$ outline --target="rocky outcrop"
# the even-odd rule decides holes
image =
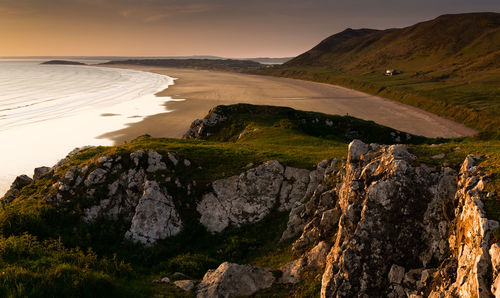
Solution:
[[[276,161],[269,161],[240,175],[212,182],[213,191],[204,195],[198,204],[197,209],[201,216],[200,221],[210,232],[220,232],[230,225],[239,226],[246,223],[251,223],[261,220],[275,208],[281,211],[288,211],[293,208],[301,205],[303,200],[308,197],[322,180],[326,167],[330,163],[325,161],[319,164],[316,170],[310,171],[285,166]]]
[[[157,182],[151,181],[146,181],[144,187],[144,192],[135,209],[135,213],[131,225],[130,230],[126,233],[126,237],[136,242],[147,244],[151,244],[160,239],[164,239],[178,234],[182,229],[182,221],[175,207],[172,197],[168,195],[167,190],[160,187]]]
[[[63,208],[77,204],[82,211],[82,220],[89,222],[102,218],[123,221],[127,226],[125,238],[146,245],[152,245],[161,240],[178,234],[199,214],[199,221],[209,232],[216,233],[230,226],[238,226],[259,221],[274,210],[289,212],[289,220],[280,240],[295,239],[292,247],[296,259],[281,266],[279,275],[271,269],[226,263],[207,273],[197,289],[198,297],[228,297],[249,295],[278,283],[297,283],[306,271],[321,271],[321,297],[487,297],[500,296],[500,246],[492,240],[491,234],[499,225],[497,221],[488,220],[484,209],[485,187],[489,179],[478,167],[479,156],[468,156],[458,173],[449,167],[432,167],[422,164],[402,145],[383,146],[356,141],[350,142],[347,160],[326,160],[319,163],[313,171],[286,166],[278,161],[269,161],[255,167],[250,166],[241,174],[198,186],[191,175],[201,168],[175,153],[139,150],[112,156],[100,155],[79,166],[69,161],[83,149],[75,150],[53,168],[40,168],[35,171],[34,180],[26,176],[17,177],[3,200],[7,203],[15,199],[23,188],[34,183],[54,183],[48,185],[46,200]],[[184,279],[176,284],[189,291],[195,284]],[[207,123],[219,123],[223,116],[208,118]],[[186,208],[190,208],[188,214],[194,218],[182,218]],[[54,180],[47,180],[45,175],[50,175]]]
[[[256,267],[248,265],[242,265],[225,262],[220,265],[216,270],[210,270],[206,273],[198,287],[197,296],[199,298],[224,297],[233,297],[250,296],[260,290],[270,288],[276,280],[272,270],[266,268]]]
[[[454,217],[448,238],[448,243],[451,253],[448,259],[442,265],[436,276],[439,285],[430,293],[430,297],[441,297],[443,293],[447,296],[476,297],[492,297],[492,293],[498,298],[498,285],[494,284],[498,276],[498,269],[499,257],[497,252],[498,244],[490,245],[491,232],[499,226],[498,222],[487,219],[484,209],[484,203],[480,200],[485,196],[484,189],[487,177],[480,174],[477,166],[478,156],[468,156],[462,165],[458,179],[458,189],[453,202],[455,206]]]
[[[299,282],[302,274],[306,271],[319,269],[324,267],[326,263],[326,258],[331,246],[328,242],[322,241],[309,251],[310,252],[305,253],[299,258],[284,265],[279,269],[282,271],[282,275],[278,282],[281,283],[295,283]]]
[[[301,222],[306,222],[299,237],[293,245],[294,251],[300,258],[283,266],[282,282],[297,282],[303,271],[323,267],[321,297],[383,296],[390,297],[430,296],[439,297],[490,297],[499,288],[489,281],[498,279],[497,261],[490,256],[499,256],[494,246],[488,245],[491,231],[498,226],[497,222],[487,220],[480,200],[486,179],[478,173],[475,157],[468,157],[458,175],[451,168],[434,168],[419,164],[406,147],[400,145],[382,146],[354,141],[349,145],[349,152],[345,170],[332,171],[329,178],[339,183],[319,184],[310,198],[298,212],[291,211],[289,226]]]
[[[206,118],[202,119],[198,119],[193,122],[192,123],[188,131],[184,134],[183,138],[188,139],[192,139],[205,138],[210,136],[214,133],[218,126],[224,123],[228,118],[226,114],[227,111],[221,106],[217,106],[211,110]]]
[[[26,175],[21,175],[17,177],[11,185],[9,189],[1,199],[3,201],[6,203],[10,203],[11,202],[17,197],[19,193],[24,187],[33,183],[33,179],[32,179]]]
[[[180,181],[175,175],[190,168],[191,162],[183,159],[172,153],[162,155],[155,151],[147,151],[139,150],[123,156],[101,156],[95,161],[83,166],[73,166],[66,168],[66,162],[59,163],[55,168],[58,172],[59,181],[51,187],[56,191],[46,199],[55,204],[61,204],[78,200],[78,194],[85,194],[86,200],[94,203],[83,209],[83,220],[88,222],[101,218],[116,220],[122,220],[130,224],[130,228],[124,236],[132,241],[148,245],[152,245],[158,240],[173,236],[181,232],[183,228],[183,222],[175,203],[176,197],[186,197],[191,191],[193,181]]]
[[[179,288],[187,292],[192,290],[194,288],[195,284],[196,283],[192,280],[177,280],[179,281],[174,281],[174,284]]]

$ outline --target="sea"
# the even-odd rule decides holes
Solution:
[[[31,59],[0,59],[0,198],[7,191],[16,176],[25,174],[31,177],[36,166],[52,166],[74,148],[90,145],[113,145],[112,141],[98,136],[126,127],[130,123],[138,122],[151,115],[167,112],[164,103],[175,99],[168,97],[158,97],[154,95],[174,84],[174,78],[168,76],[146,72],[92,66],[42,65],[41,60]],[[92,60],[83,62],[97,63],[105,61]]]

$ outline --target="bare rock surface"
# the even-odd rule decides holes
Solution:
[[[231,297],[249,296],[257,292],[257,291],[271,287],[275,281],[275,277],[271,269],[256,267],[249,265],[242,265],[225,262],[220,265],[216,270],[210,270],[206,273],[198,287],[197,296],[199,298],[224,297],[224,298]]]
[[[161,190],[157,182],[151,181],[146,181],[143,195],[140,199],[135,209],[135,213],[129,230],[125,236],[135,242],[139,242],[143,244],[151,244],[155,242],[159,239],[164,239],[178,234],[182,229],[182,221],[176,209],[171,196],[165,190]]]
[[[82,166],[73,166],[67,170],[63,169],[64,163],[59,163],[57,168],[63,172],[57,183],[51,186],[57,192],[48,197],[47,201],[57,204],[74,200],[76,194],[85,194],[93,204],[83,210],[83,220],[89,222],[102,218],[114,220],[120,219],[131,224],[124,237],[130,240],[146,245],[153,245],[156,241],[176,235],[183,230],[183,222],[175,204],[175,196],[187,196],[190,191],[191,180],[180,183],[179,179],[174,180],[169,177],[181,168],[186,169],[191,165],[190,161],[184,159],[182,165],[177,161],[182,159],[169,151],[165,156],[155,151],[148,151],[138,150],[131,153],[127,156],[100,156],[92,163]],[[68,155],[68,159],[82,150],[78,149]],[[127,168],[124,167],[123,159],[127,159]]]
[[[481,200],[487,179],[479,174],[476,157],[470,156],[466,159],[459,174],[449,168],[437,169],[418,164],[415,157],[403,145],[383,146],[355,141],[350,144],[347,163],[343,169],[330,170],[323,179],[331,183],[319,183],[309,198],[301,205],[293,207],[290,214],[289,227],[302,227],[301,235],[293,245],[294,252],[302,257],[282,267],[283,275],[280,282],[297,282],[308,265],[307,256],[321,244],[329,249],[327,254],[319,253],[316,268],[324,266],[321,297],[383,296],[388,297],[491,297],[499,290],[495,283],[498,278],[496,246],[489,244],[491,231],[498,226],[497,222],[486,219]]]
[[[277,161],[269,161],[259,166],[248,170],[240,175],[212,182],[213,191],[204,195],[202,199],[196,207],[201,216],[200,221],[210,232],[220,232],[230,225],[239,226],[246,223],[252,223],[263,219],[275,206],[281,211],[288,211],[300,204],[318,184],[322,180],[325,169],[318,166],[318,169],[311,172],[307,170],[298,169],[291,167],[286,167]]]
[[[498,222],[487,219],[484,209],[484,204],[480,199],[485,196],[484,188],[487,178],[479,173],[477,165],[479,157],[469,155],[462,165],[458,179],[458,189],[454,198],[455,206],[453,224],[448,237],[448,242],[451,253],[449,258],[453,263],[453,275],[447,274],[447,267],[443,266],[438,273],[445,277],[442,283],[430,293],[430,297],[439,297],[443,295],[450,296],[457,295],[463,297],[492,297],[492,293],[498,298],[498,266],[499,262],[497,250],[498,244],[490,245],[490,238],[493,230],[499,226]]]
[[[193,122],[192,123],[188,131],[184,134],[183,138],[190,139],[194,139],[208,137],[212,134],[214,129],[219,125],[223,123],[227,120],[226,112],[225,112],[224,108],[217,106],[210,111],[208,117],[202,119],[198,119]]]
[[[192,280],[180,280],[172,282],[177,286],[177,287],[187,292],[191,291],[194,287],[195,286],[195,282]]]
[[[22,189],[22,188],[33,183],[33,179],[32,179],[26,175],[21,175],[17,177],[16,177],[12,184],[11,184],[10,188],[1,199],[3,201],[7,203],[8,203],[14,200]]]

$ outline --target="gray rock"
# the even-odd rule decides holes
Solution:
[[[282,266],[280,269],[282,271],[282,275],[278,281],[278,283],[296,283],[300,281],[301,274],[307,270],[315,270],[321,268],[325,265],[328,253],[331,246],[325,241],[321,241],[320,243],[313,248],[308,252],[298,259],[290,262]]]
[[[500,297],[500,243],[496,243],[491,246],[489,252],[492,263],[492,278],[491,293],[496,297]]]
[[[168,151],[168,155],[167,153],[169,160],[174,164],[172,165],[177,166],[179,161],[178,162],[178,158],[173,154],[169,152]]]
[[[177,287],[187,292],[191,291],[194,288],[195,284],[193,280],[179,280],[173,282]]]
[[[194,121],[191,125],[189,130],[184,134],[183,138],[190,139],[204,138],[210,136],[215,128],[219,125],[227,120],[227,118],[225,115],[224,107],[217,106],[211,110],[206,118],[202,119],[198,119]]]
[[[309,175],[310,173],[308,170],[289,167],[286,167],[284,174],[285,179],[281,187],[280,198],[280,202],[279,211],[291,210],[295,204],[303,199],[307,191],[310,179]]]
[[[149,172],[155,172],[159,170],[163,170],[167,169],[166,164],[163,162],[161,162],[162,156],[158,153],[155,151],[149,151],[148,154],[148,167],[146,171]]]
[[[39,167],[34,169],[34,172],[33,179],[35,183],[41,176],[46,174],[50,172],[51,170],[51,168],[49,167]]]
[[[446,156],[445,155],[444,153],[442,153],[435,155],[431,156],[432,159],[442,159]]]
[[[134,163],[136,167],[139,166],[140,160],[145,153],[143,150],[139,150],[139,151],[132,152],[130,155],[130,158]]]
[[[136,208],[130,229],[125,236],[132,240],[146,245],[150,245],[161,239],[176,235],[182,230],[182,221],[176,209],[172,199],[163,189],[162,191],[156,181],[147,181],[144,187],[144,192]]]
[[[171,282],[171,281],[168,277],[164,277],[158,280],[153,280],[153,283],[160,283],[167,284]]]
[[[249,265],[241,265],[225,262],[219,266],[216,270],[209,270],[204,276],[202,281],[198,286],[197,297],[200,298],[223,297],[232,297],[249,296],[257,292],[257,291],[271,287],[275,280],[273,273],[270,269],[258,267],[254,267]]]
[[[354,140],[349,144],[348,149],[348,159],[351,163],[352,162],[359,160],[362,155],[368,152],[369,146],[359,140]]]
[[[90,186],[97,184],[103,183],[105,181],[106,175],[109,172],[106,170],[101,168],[97,168],[89,174],[84,182],[85,186],[89,187]]]
[[[200,222],[211,232],[220,232],[230,224],[238,226],[244,223],[255,222],[261,220],[269,213],[276,202],[283,180],[284,167],[278,161],[270,161],[256,168],[247,171],[239,176],[235,176],[225,179],[214,181],[212,185],[214,192],[204,195],[201,201],[197,206],[197,210],[201,215]]]
[[[33,183],[32,179],[26,175],[21,175],[17,177],[16,177],[12,184],[10,188],[1,199],[3,201],[7,203],[9,203],[13,201],[24,187],[29,185]]]

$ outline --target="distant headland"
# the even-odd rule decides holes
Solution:
[[[49,61],[43,62],[40,64],[45,65],[88,65],[85,63],[73,61],[59,60],[51,60]]]

